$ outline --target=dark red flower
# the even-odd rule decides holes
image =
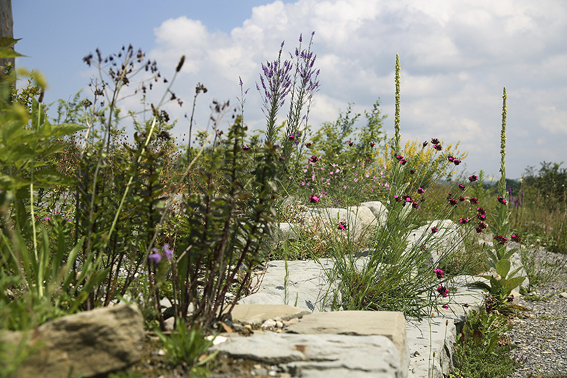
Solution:
[[[431,141],[431,143],[435,145],[439,144],[439,140],[436,138],[432,138]]]
[[[498,241],[499,244],[503,245],[507,243],[508,241],[509,240],[505,237],[501,235],[497,235],[493,238]]]
[[[472,198],[470,198],[469,201],[471,204],[478,204],[479,202],[478,198],[474,197]]]

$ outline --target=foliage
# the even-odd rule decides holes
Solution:
[[[163,333],[158,329],[155,330],[156,334],[162,342],[166,355],[171,363],[177,365],[182,365],[189,371],[192,376],[199,377],[207,377],[208,373],[205,364],[216,356],[217,351],[207,355],[208,349],[213,345],[214,337],[209,340],[204,337],[202,330],[194,326],[189,328],[183,319],[179,319],[176,330],[168,336]],[[205,354],[206,358],[202,358]]]
[[[349,104],[347,110],[344,114],[339,111],[339,115],[337,120],[333,122],[324,122],[311,139],[312,144],[311,149],[311,154],[331,162],[345,161],[349,164],[353,164],[361,162],[370,163],[376,152],[383,142],[385,138],[384,132],[381,130],[383,126],[383,120],[387,117],[382,115],[379,108],[380,104],[380,100],[378,98],[370,112],[365,111],[366,124],[359,130],[354,127],[361,114],[356,114],[351,117],[352,109],[353,104]]]
[[[510,330],[513,326],[509,324],[507,318],[494,312],[488,313],[482,309],[478,310],[473,310],[468,313],[466,321],[462,331],[457,337],[454,355],[454,368],[448,376],[452,378],[469,378],[502,377],[507,376],[514,368],[514,362],[509,353],[515,346],[503,344],[501,335],[505,332]]]
[[[426,314],[430,314],[432,307],[438,303],[435,291],[439,284],[438,279],[433,272],[435,265],[455,254],[455,244],[447,247],[438,260],[431,262],[431,251],[440,251],[443,238],[434,236],[436,231],[446,232],[441,222],[427,221],[427,228],[414,243],[408,246],[407,237],[419,227],[418,216],[421,201],[426,195],[426,191],[423,187],[429,178],[418,174],[412,186],[406,178],[411,168],[403,156],[390,156],[386,153],[390,168],[388,179],[389,189],[385,194],[385,204],[388,210],[386,224],[376,230],[368,247],[368,259],[359,264],[356,251],[364,250],[354,243],[354,230],[346,230],[349,234],[343,239],[349,241],[346,245],[335,242],[336,236],[333,249],[334,267],[329,273],[330,280],[339,286],[332,296],[332,307],[336,309],[341,305],[343,309],[354,310],[384,310],[403,311],[406,315],[420,318]],[[441,210],[433,219],[445,219],[456,207],[456,200],[451,197]],[[462,234],[458,233],[457,238],[465,237],[472,227]],[[394,145],[399,143],[399,134],[394,141]],[[399,71],[399,60],[395,67]],[[337,301],[340,296],[342,302]]]
[[[240,282],[230,309],[241,296],[247,294],[243,284],[250,279],[254,262],[258,261],[263,239],[269,231],[271,199],[275,190],[277,159],[276,149],[272,147],[257,147],[253,151],[243,150],[245,130],[240,116],[236,116],[235,122],[231,126],[226,139],[218,138],[214,141],[216,148],[209,151],[210,157],[202,160],[199,169],[200,180],[197,192],[186,198],[184,215],[175,226],[177,232],[171,244],[179,251],[173,273],[174,291],[172,300],[177,316],[183,318],[187,316],[190,303],[194,306],[192,318],[208,327],[214,318],[226,308],[224,298],[231,285]],[[204,280],[204,292],[198,295],[197,282]]]
[[[496,211],[492,216],[493,221],[489,225],[490,229],[493,233],[495,242],[494,250],[488,250],[488,264],[494,271],[492,275],[488,276],[480,276],[489,280],[489,284],[479,282],[475,283],[489,292],[494,299],[495,303],[490,306],[494,310],[508,312],[522,308],[516,305],[505,305],[513,289],[517,287],[524,281],[526,277],[516,277],[516,274],[521,270],[521,266],[510,272],[511,263],[510,259],[517,249],[511,248],[508,250],[506,245],[510,239],[518,238],[511,232],[509,203],[506,188],[506,174],[505,165],[506,143],[506,117],[507,115],[506,104],[507,95],[504,87],[503,94],[502,127],[501,132],[501,168],[500,166],[501,177],[498,183],[498,187],[497,192],[498,196],[497,200],[499,204]]]
[[[443,147],[444,140],[440,140],[438,144],[426,142],[414,141],[407,141],[402,151],[395,151],[391,150],[392,141],[386,145],[383,154],[378,157],[377,167],[385,167],[385,171],[391,174],[393,167],[401,161],[405,160],[404,164],[409,168],[404,170],[402,180],[409,183],[410,188],[414,190],[421,186],[423,189],[427,189],[437,182],[442,180],[451,181],[451,176],[456,172],[452,170],[456,159],[460,163],[467,156],[466,152],[461,153],[458,149],[459,142],[452,151],[452,144]],[[440,152],[439,147],[441,147],[444,152]],[[401,155],[401,159],[394,158]]]

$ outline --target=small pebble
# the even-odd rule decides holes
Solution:
[[[274,328],[276,327],[276,323],[273,319],[269,319],[265,321],[261,326],[262,329],[267,329]]]

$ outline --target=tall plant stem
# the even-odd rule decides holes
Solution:
[[[502,122],[501,135],[501,166],[500,170],[501,176],[499,184],[499,192],[502,197],[506,198],[506,173],[505,166],[506,144],[506,127],[507,105],[506,103],[507,99],[506,87],[504,87],[503,92]]]
[[[395,127],[394,148],[394,152],[399,154],[400,142],[400,137],[401,139],[400,132],[400,71],[401,67],[399,61],[399,54],[396,54],[395,77],[396,92],[395,97]]]
[[[191,162],[191,143],[192,129],[196,104],[197,97],[201,90],[206,94],[207,90],[202,84],[198,83],[196,87],[193,103],[191,116],[190,121],[188,138],[187,157],[188,168]],[[190,176],[188,173],[187,178],[188,193],[191,194],[191,189]]]

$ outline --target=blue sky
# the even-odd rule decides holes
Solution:
[[[62,1],[14,0],[13,4],[14,36],[22,39],[17,45],[17,51],[29,57],[17,59],[17,65],[41,71],[50,83],[46,102],[69,98],[88,84],[97,71],[83,64],[82,58],[99,47],[103,55],[118,52],[123,45],[141,48],[152,60],[156,60],[162,73],[170,79],[181,55],[187,55],[187,60],[172,89],[187,105],[182,108],[172,103],[165,106],[169,113],[180,120],[174,132],[180,136],[188,127],[183,115],[188,112],[197,82],[203,83],[210,91],[198,99],[196,117],[197,129],[206,130],[210,103],[214,99],[235,101],[239,94],[238,77],[242,77],[246,90],[245,120],[252,130],[265,126],[259,93],[255,89],[261,63],[275,59],[281,42],[285,39],[284,51],[294,51],[300,33],[306,36],[315,31],[312,50],[316,53],[321,89],[315,96],[309,122],[316,130],[323,121],[331,121],[352,102],[357,113],[371,109],[373,103],[380,97],[383,112],[388,115],[384,127],[389,136],[393,135],[395,54],[400,53],[402,89],[401,127],[403,140],[444,139],[446,144],[460,141],[460,149],[470,153],[465,162],[468,173],[481,170],[498,175],[502,92],[505,85],[508,93],[507,177],[518,178],[527,166],[538,166],[541,161],[567,162],[567,5],[564,0],[501,0],[497,2],[490,0],[316,0],[278,1],[247,0],[217,1],[130,0]],[[138,105],[133,98],[123,102],[125,107]]]

